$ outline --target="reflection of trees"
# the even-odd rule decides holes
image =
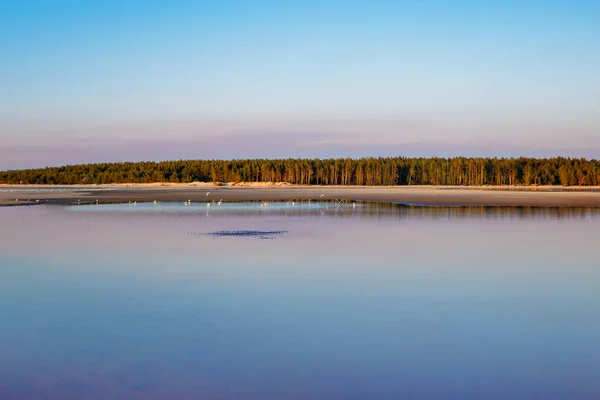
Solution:
[[[440,220],[455,219],[466,219],[470,218],[500,220],[521,219],[525,220],[530,219],[583,219],[600,217],[600,208],[547,207],[517,207],[495,206],[478,207],[470,206],[410,206],[381,203],[365,203],[356,208],[346,205],[340,207],[332,205],[320,211],[319,215],[328,215],[336,217],[380,218],[407,219],[419,218]],[[312,210],[300,210],[300,214],[306,211],[310,212]]]
[[[416,217],[436,219],[469,218],[500,219],[583,219],[596,217],[600,217],[600,208],[546,207],[514,207],[500,206],[476,207],[472,206],[460,207],[419,207],[401,206],[401,213],[406,213],[407,218]]]
[[[358,202],[353,207],[352,202],[345,202],[325,201],[308,208],[307,201],[300,201],[296,203],[303,206],[284,208],[240,210],[206,213],[212,217],[225,217],[235,215],[278,215],[292,218],[303,217],[316,218],[321,217],[342,218],[377,219],[397,219],[401,220],[418,219],[449,220],[454,219],[524,220],[535,219],[562,220],[600,218],[600,208],[580,207],[535,207],[531,206],[523,207],[493,206],[409,206],[390,203]]]
[[[531,219],[548,219],[559,220],[595,218],[600,217],[600,208],[545,207],[507,207],[503,206],[485,207],[461,206],[452,207],[442,206],[438,207],[432,206],[409,206],[379,203],[370,203],[362,207],[358,213],[353,209],[347,207],[331,212],[332,215],[343,217],[357,216],[367,218],[380,218],[411,219],[415,218],[440,220],[459,219],[480,219],[501,220],[520,219],[524,220]]]
[[[216,207],[195,209],[190,207],[170,208],[161,209],[153,206],[144,210],[143,205],[134,208],[127,204],[114,204],[105,209],[99,208],[88,209],[100,219],[130,217],[135,218],[141,216],[163,218],[180,218],[185,219],[193,217],[225,218],[235,216],[279,216],[293,218],[322,218],[394,219],[401,220],[419,219],[442,220],[460,219],[521,220],[546,219],[551,220],[575,220],[600,218],[600,207],[561,207],[539,206],[413,206],[401,204],[378,202],[361,202],[325,200],[321,201],[296,200],[294,206],[283,202],[272,202],[269,207],[260,207],[261,202],[251,201],[231,202],[227,205],[238,204],[239,208],[222,208]],[[85,211],[90,205],[72,205],[81,211]],[[161,204],[175,204],[169,201]]]

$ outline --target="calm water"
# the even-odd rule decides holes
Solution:
[[[272,204],[264,208],[255,203],[214,205],[169,203],[160,204],[24,207],[0,208],[0,399],[472,399],[600,399],[600,214],[599,210],[557,209],[420,208],[374,205]]]

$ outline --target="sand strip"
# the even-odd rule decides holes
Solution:
[[[566,191],[560,187],[547,187],[536,190],[517,188],[465,188],[443,187],[405,187],[310,186],[260,185],[218,186],[210,184],[194,185],[154,185],[62,186],[58,187],[38,186],[0,186],[0,205],[8,206],[38,204],[95,203],[141,201],[185,201],[189,199],[193,201],[260,201],[323,199],[342,199],[352,201],[373,201],[402,203],[414,205],[469,206],[552,206],[575,207],[600,207],[600,188],[577,188]]]

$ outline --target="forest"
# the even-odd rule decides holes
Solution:
[[[178,183],[201,182],[282,182],[301,185],[360,185],[371,186],[394,185],[448,185],[469,186],[492,185],[527,185],[600,186],[600,161],[559,157],[553,158],[423,158],[388,157],[382,158],[290,159],[181,160],[177,161],[100,163],[84,164],[21,170],[0,171],[0,184],[90,184],[167,182]]]

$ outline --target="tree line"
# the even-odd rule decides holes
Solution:
[[[464,157],[444,158],[373,157],[356,159],[348,158],[326,159],[252,159],[220,160],[189,160],[150,162],[128,162],[84,164],[21,170],[0,171],[0,184],[91,184],[171,182],[176,183],[205,182],[283,182],[302,185],[360,185],[371,186],[394,185],[456,185],[460,186],[499,185],[526,185],[600,186],[600,161],[559,157],[551,158],[468,158]]]

